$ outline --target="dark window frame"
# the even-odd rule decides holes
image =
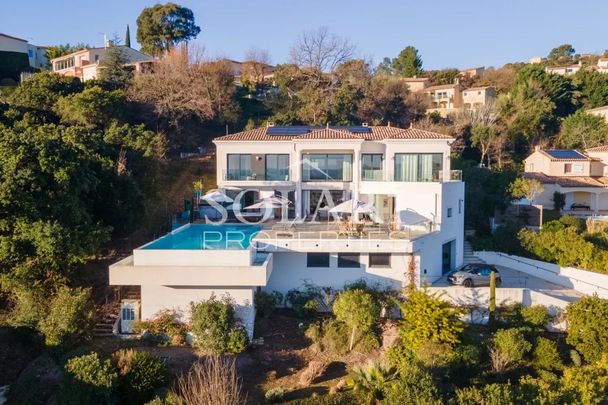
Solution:
[[[306,256],[307,262],[307,268],[329,268],[330,266],[330,253],[320,252],[307,252],[307,258]],[[326,266],[323,262],[320,266],[319,264],[311,262],[311,257],[315,257],[316,256],[318,258],[322,255],[327,258]]]
[[[338,253],[338,260],[337,267],[340,268],[361,268],[360,253]],[[349,259],[345,259],[344,257],[346,256],[350,256],[351,258]],[[356,256],[356,260],[353,260],[355,256]]]
[[[368,257],[369,265],[370,268],[386,268],[391,267],[391,253],[369,253]],[[373,262],[373,257],[378,258],[382,257],[384,258],[388,258],[387,263],[375,264]]]

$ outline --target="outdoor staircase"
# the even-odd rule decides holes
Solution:
[[[482,263],[485,261],[481,260],[478,256],[476,256],[469,241],[465,238],[464,242],[463,263],[464,265],[472,263]]]

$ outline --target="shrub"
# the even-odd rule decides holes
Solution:
[[[287,390],[282,387],[277,387],[266,391],[265,395],[265,399],[273,403],[278,402],[282,402],[288,392]]]
[[[321,351],[327,352],[333,355],[345,355],[349,350],[350,328],[343,322],[333,319],[328,319],[324,321],[311,324],[307,329],[305,334],[313,343],[317,345]],[[378,339],[372,331],[368,331],[362,332],[360,331],[355,334],[353,349],[359,352],[366,353],[379,347]]]
[[[127,403],[142,403],[151,399],[155,389],[163,386],[166,381],[167,375],[167,369],[165,363],[155,356],[147,352],[128,350],[121,350],[113,354],[113,359],[120,373],[119,382],[119,387],[120,397],[126,400]]]
[[[254,297],[254,301],[257,314],[261,317],[267,317],[273,313],[278,303],[275,296],[267,293],[263,291],[257,291]]]
[[[539,369],[548,370],[560,369],[562,362],[555,342],[546,338],[538,337],[536,341],[536,346],[533,352],[533,358],[534,366]]]
[[[449,363],[453,356],[453,349],[451,345],[444,343],[438,343],[430,341],[421,344],[415,352],[416,359],[423,365],[429,368],[444,367]]]
[[[64,368],[66,376],[60,389],[59,396],[59,402],[63,404],[109,404],[113,403],[113,394],[118,375],[109,360],[101,361],[97,353],[93,352],[92,353],[83,355],[69,359]]]
[[[333,312],[337,319],[347,324],[351,330],[351,334],[349,346],[349,350],[352,350],[354,343],[357,330],[364,333],[368,331],[378,319],[380,314],[380,309],[377,303],[370,294],[362,290],[352,289],[341,292],[336,299],[333,306]]]
[[[384,392],[393,381],[397,379],[398,373],[396,368],[386,364],[372,361],[368,361],[364,366],[355,366],[351,374],[351,385],[354,391],[370,402],[374,400],[382,400],[384,397]]]
[[[527,353],[531,350],[532,346],[525,338],[525,337],[521,330],[516,328],[510,328],[508,329],[500,329],[495,332],[492,341],[491,357],[493,370],[499,372],[503,371],[509,366],[522,360]]]
[[[311,286],[306,286],[304,290],[293,289],[289,291],[286,296],[286,303],[291,306],[297,316],[301,318],[310,318],[316,314],[319,308],[318,300],[321,296],[320,292],[315,288]]]
[[[246,403],[246,396],[243,392],[241,382],[237,374],[234,358],[223,358],[216,355],[212,355],[199,362],[195,363],[187,373],[179,377],[176,384],[176,390],[171,395],[173,404],[178,405],[207,404],[240,405]]]
[[[524,322],[529,325],[536,328],[544,328],[544,325],[549,322],[551,318],[546,307],[542,305],[534,305],[529,307],[525,307],[521,309],[521,315]]]
[[[427,342],[443,343],[453,345],[458,343],[460,334],[464,328],[464,324],[459,318],[462,310],[454,307],[436,295],[428,294],[426,290],[415,290],[410,292],[405,303],[400,305],[403,318],[401,321],[399,331],[402,341],[405,345],[416,351],[421,344]]]
[[[385,392],[383,404],[390,405],[412,404],[413,405],[441,405],[442,403],[440,392],[434,382],[432,376],[428,371],[424,370],[419,367],[413,365],[401,371],[397,381],[386,388]]]
[[[177,315],[173,312],[168,310],[164,310],[156,314],[152,320],[146,321],[139,321],[134,324],[133,329],[135,333],[142,333],[147,332],[147,338],[152,341],[164,345],[168,345],[169,344],[177,346],[185,345],[187,330],[186,326],[175,319]]]
[[[58,289],[56,294],[51,301],[49,305],[49,311],[46,317],[42,319],[39,325],[39,330],[45,337],[45,341],[47,345],[55,347],[61,346],[66,347],[72,346],[81,340],[89,338],[94,316],[94,311],[90,297],[90,289],[76,288],[74,289],[64,286]]]
[[[562,388],[566,394],[568,399],[565,403],[596,404],[605,403],[606,398],[608,391],[608,355],[604,354],[596,363],[577,367],[570,367],[565,369],[561,381]]]
[[[608,351],[608,300],[602,299],[594,295],[584,297],[579,300],[568,305],[566,310],[567,320],[567,335],[566,339],[567,343],[575,347],[578,352],[589,362],[600,360],[602,352]]]
[[[193,345],[207,352],[218,354],[236,350],[241,347],[242,337],[241,333],[234,331],[239,327],[235,315],[233,303],[228,299],[218,300],[212,295],[209,300],[192,305],[191,327],[193,335]],[[230,349],[228,346],[230,341]]]
[[[245,330],[242,326],[238,325],[233,329],[229,332],[228,337],[226,344],[226,350],[228,353],[237,354],[243,352],[247,347],[249,342],[248,340],[248,336]]]
[[[481,388],[475,387],[469,387],[456,390],[456,404],[461,405],[505,405],[519,403],[517,400],[516,388],[509,384],[488,384]]]

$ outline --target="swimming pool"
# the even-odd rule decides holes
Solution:
[[[261,231],[261,226],[257,225],[223,224],[218,225],[204,224],[189,224],[175,230],[164,236],[141,247],[141,249],[154,250],[242,250],[248,248],[252,239]]]

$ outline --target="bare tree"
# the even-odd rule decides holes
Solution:
[[[330,33],[327,27],[321,27],[316,30],[303,32],[291,49],[291,56],[292,62],[302,68],[317,69],[324,72],[332,71],[340,64],[354,57],[356,48],[349,40]]]
[[[246,396],[243,392],[242,385],[237,373],[234,359],[223,358],[219,356],[207,356],[205,359],[198,362],[193,365],[188,373],[179,377],[176,384],[177,391],[175,397],[175,403],[178,405],[240,405],[246,403]]]
[[[272,68],[270,55],[268,51],[263,49],[253,48],[248,50],[245,56],[241,69],[241,75],[242,79],[255,83],[260,83],[264,81],[266,75],[270,74]]]

